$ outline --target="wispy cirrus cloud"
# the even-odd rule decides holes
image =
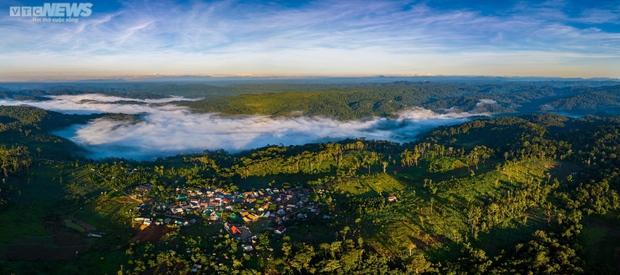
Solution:
[[[408,74],[412,73],[518,75],[532,74],[559,75],[554,70],[566,76],[620,76],[620,69],[596,57],[620,61],[620,30],[608,27],[618,24],[618,5],[582,8],[569,1],[551,1],[543,3],[516,2],[507,8],[489,13],[480,9],[459,6],[455,8],[405,1],[315,1],[289,6],[279,4],[236,1],[198,1],[181,4],[171,1],[130,1],[113,10],[97,9],[99,3],[94,2],[93,15],[75,24],[44,24],[4,15],[0,17],[0,32],[6,37],[0,41],[0,61],[8,65],[0,70],[0,79],[8,80],[12,77],[53,77],[55,73],[76,74],[83,77],[161,73],[198,74],[202,73],[303,75],[348,74]],[[497,63],[510,63],[510,54],[519,54],[527,58],[528,52],[547,52],[552,59],[538,64],[538,71],[513,63],[515,69],[508,71],[487,70],[472,58],[481,52],[486,52],[496,57]],[[573,54],[594,57],[574,59],[567,57]],[[571,72],[566,72],[566,63],[575,65]],[[31,66],[38,61],[37,69]]]
[[[594,9],[589,9],[582,12],[580,16],[574,19],[574,21],[589,24],[598,24],[605,23],[620,24],[620,8],[615,10],[604,9],[592,8]]]

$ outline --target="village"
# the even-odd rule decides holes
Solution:
[[[256,237],[247,226],[253,223],[262,222],[267,225],[261,230],[271,230],[276,234],[284,235],[290,222],[307,219],[309,215],[325,219],[331,219],[331,215],[323,214],[317,202],[318,196],[314,196],[315,200],[311,200],[312,194],[316,195],[326,193],[323,188],[312,189],[300,187],[288,188],[267,188],[256,191],[238,192],[227,192],[222,189],[189,189],[177,188],[175,203],[158,202],[148,196],[152,188],[152,184],[143,184],[126,191],[133,198],[142,202],[135,210],[133,217],[134,224],[144,229],[152,225],[161,225],[181,227],[189,227],[201,221],[206,222],[212,226],[223,226],[224,230],[242,242],[249,242]],[[244,250],[252,251],[251,245],[244,245]]]

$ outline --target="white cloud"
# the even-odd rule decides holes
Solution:
[[[477,102],[476,107],[482,106],[486,104],[490,104],[489,105],[493,104],[497,104],[497,101],[490,99],[480,99],[478,103]]]
[[[195,101],[200,99],[190,99],[176,96],[158,99],[136,99],[111,96],[100,94],[85,94],[81,95],[76,95],[68,96],[64,95],[56,96],[49,96],[50,100],[40,101],[24,101],[0,100],[0,105],[27,105],[37,107],[43,109],[61,112],[69,114],[113,113],[138,114],[147,113],[155,109],[150,104],[157,104],[168,103],[178,101]],[[165,105],[158,108],[170,110],[183,108],[172,105]],[[120,101],[124,101],[124,104],[109,104]]]
[[[398,119],[390,120],[381,118],[353,121],[341,121],[318,117],[272,118],[263,116],[225,117],[214,114],[198,114],[181,107],[168,105],[136,105],[115,103],[119,98],[100,95],[81,95],[77,96],[55,96],[51,100],[39,102],[20,102],[4,101],[0,104],[24,104],[67,113],[92,112],[119,112],[133,114],[142,114],[139,121],[121,121],[102,118],[93,120],[85,125],[76,125],[55,133],[75,142],[89,151],[88,158],[121,157],[139,159],[151,159],[184,153],[190,153],[221,149],[237,151],[276,144],[295,145],[321,141],[365,137],[369,139],[382,139],[400,142],[413,140],[420,132],[437,126],[458,123],[474,115],[467,113],[456,113],[438,114],[422,108],[414,108],[400,113]],[[85,99],[94,100],[98,103],[84,101]]]

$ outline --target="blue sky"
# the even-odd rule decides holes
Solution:
[[[9,0],[0,2],[0,62],[0,81],[106,78],[130,78],[157,75],[174,75],[327,76],[398,75],[486,75],[511,76],[620,77],[620,1],[449,1],[264,1],[135,1],[123,2],[92,0],[92,16],[79,18],[79,23],[36,23],[29,17],[9,17],[9,6],[41,6],[46,1],[22,1]]]

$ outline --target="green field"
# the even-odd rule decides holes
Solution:
[[[65,219],[64,222],[65,226],[66,226],[81,233],[87,232],[86,231],[86,229],[81,226],[77,224],[71,219]]]

